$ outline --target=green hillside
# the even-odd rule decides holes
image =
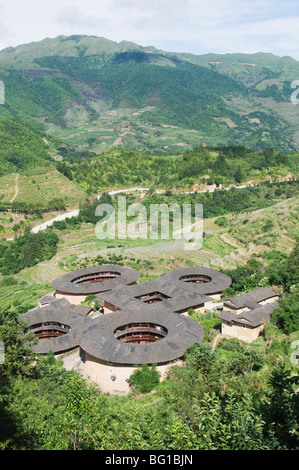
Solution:
[[[125,41],[119,43],[93,36],[61,36],[0,51],[0,80],[5,84],[5,104],[0,104],[0,450],[102,450],[105,465],[111,463],[104,451],[145,450],[155,459],[154,450],[160,453],[156,463],[178,463],[178,454],[166,455],[166,451],[187,451],[178,464],[192,463],[192,451],[205,450],[299,450],[298,406],[299,198],[299,154],[298,107],[290,103],[290,83],[299,77],[299,62],[289,57],[277,57],[271,54],[207,54],[200,56],[167,52]],[[52,280],[77,269],[111,264],[134,269],[139,273],[139,283],[155,279],[170,271],[194,266],[214,269],[230,276],[233,281],[217,300],[205,304],[205,313],[189,309],[188,315],[203,327],[203,340],[188,348],[179,361],[164,365],[165,375],[160,384],[156,364],[145,364],[130,377],[130,394],[122,396],[106,393],[83,372],[81,351],[69,349],[58,357],[51,350],[46,357],[32,350],[37,323],[28,328],[20,315],[41,305],[41,296],[53,293]],[[249,342],[221,335],[220,307],[222,299],[268,286],[280,297],[277,307],[256,340]],[[101,218],[95,209],[102,203],[112,204],[116,217],[104,238],[98,235],[97,224]],[[193,234],[202,229],[202,247],[188,242],[186,237],[175,237],[189,228]],[[94,308],[87,316],[94,319],[101,314],[99,302],[91,294],[82,304]],[[158,238],[152,232],[151,209],[161,209]],[[163,210],[169,206],[169,231],[164,230]],[[51,341],[54,322],[42,320]],[[126,196],[126,211],[120,212],[118,196]],[[197,205],[203,208],[203,225],[198,226]],[[146,221],[147,236],[135,237]],[[257,309],[252,312],[253,321],[260,328]],[[184,215],[178,226],[175,219],[178,214]],[[191,208],[191,218],[187,220],[186,208]],[[131,463],[126,458],[115,463]],[[132,457],[133,467],[140,457]],[[112,453],[111,459],[123,459]]]
[[[0,79],[5,83],[6,103],[0,109],[0,115],[21,119],[60,138],[71,145],[99,153],[119,147],[135,150],[171,153],[184,149],[189,150],[202,145],[243,145],[257,150],[269,147],[284,151],[295,150],[299,145],[296,124],[299,110],[290,102],[290,83],[299,71],[298,62],[290,58],[279,58],[270,54],[256,54],[250,55],[234,54],[193,56],[189,54],[176,54],[160,51],[152,47],[145,48],[125,41],[118,43],[101,38],[77,35],[68,37],[63,36],[13,48],[8,48],[0,52]]]
[[[127,150],[114,150],[89,158],[75,160],[67,157],[61,162],[57,162],[57,169],[70,180],[75,182],[85,191],[91,194],[96,194],[108,188],[123,188],[137,186],[167,189],[193,188],[196,184],[207,191],[214,184],[226,186],[237,185],[251,181],[259,182],[269,178],[273,180],[279,177],[298,178],[298,153],[294,152],[287,154],[280,152],[275,152],[269,149],[259,152],[255,152],[243,147],[218,147],[210,148],[206,147],[193,150],[174,155],[152,154]]]
[[[26,170],[41,165],[49,164],[51,160],[48,150],[48,146],[43,139],[43,135],[18,121],[7,119],[0,116],[0,177],[6,174]]]
[[[28,209],[28,213],[39,210],[54,211],[68,207],[78,206],[79,202],[85,199],[86,195],[80,188],[57,170],[55,160],[63,158],[59,155],[59,148],[70,156],[83,158],[86,154],[66,146],[59,147],[61,142],[49,135],[33,129],[28,125],[17,119],[13,120],[0,115],[0,209],[1,213],[0,226],[7,224],[7,220],[11,219],[12,213],[3,214],[8,210],[18,212],[18,210]],[[16,214],[14,214],[10,226],[14,226]]]

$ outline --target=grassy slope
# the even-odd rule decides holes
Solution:
[[[50,201],[58,198],[65,200],[65,207],[69,210],[79,207],[79,203],[86,199],[86,194],[74,183],[57,171],[53,165],[46,167],[41,167],[26,171],[25,173],[13,173],[0,178],[0,197],[2,203],[11,202],[25,202],[28,204],[40,204],[46,207]],[[4,212],[0,212],[0,226],[2,226],[2,231],[0,231],[0,238],[9,238],[14,236],[15,232],[14,226],[21,224],[27,224],[35,226],[44,222],[56,216],[57,212],[52,210],[50,206],[48,212],[43,214],[43,219],[39,215],[25,216],[21,213],[8,211]]]
[[[17,183],[18,194],[13,201],[20,202],[34,203],[41,202],[47,202],[55,198],[61,198],[66,199],[68,207],[78,206],[79,201],[84,200],[85,196],[84,192],[80,189],[75,184],[58,172],[54,166],[44,168],[42,167],[33,169],[24,173],[20,174]],[[0,178],[0,194],[4,195],[2,202],[10,202],[15,194],[16,174],[12,174]]]

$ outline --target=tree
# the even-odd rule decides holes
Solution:
[[[100,199],[99,203],[102,204],[107,204],[111,205],[113,204],[113,200],[110,194],[106,192],[103,192],[100,198]]]
[[[286,264],[285,273],[285,287],[288,292],[293,285],[299,284],[299,240],[297,240],[297,242],[291,254],[290,255]]]
[[[229,220],[225,217],[224,216],[217,218],[215,221],[215,223],[219,226],[224,226],[224,227],[228,226],[229,222]]]
[[[266,219],[265,224],[263,227],[263,229],[265,232],[269,232],[274,226],[274,223],[272,219]]]
[[[0,377],[1,381],[9,380],[12,377],[18,375],[32,375],[34,368],[34,360],[35,356],[33,351],[30,346],[34,341],[33,335],[28,332],[28,326],[25,321],[20,321],[18,313],[12,308],[8,310],[0,307],[0,339],[4,346],[4,363],[0,365]]]
[[[231,361],[230,365],[230,369],[236,374],[245,374],[254,370],[258,370],[263,366],[264,360],[261,354],[257,352],[253,349],[246,350],[240,351],[238,355]]]
[[[240,165],[239,165],[236,172],[235,176],[235,180],[237,183],[241,183],[243,176],[242,171]]]
[[[299,330],[299,317],[298,313],[299,303],[299,292],[288,295],[279,301],[279,307],[274,310],[270,320],[279,327],[284,333],[288,335],[294,332]]]
[[[28,333],[28,328],[25,323],[19,320],[19,315],[12,308],[8,310],[0,306],[0,333],[1,347],[3,356],[0,362],[0,448],[7,448],[18,434],[19,424],[21,416],[7,409],[7,405],[11,399],[11,395],[12,385],[15,380],[21,380],[28,376],[32,378],[35,368],[34,364],[35,356],[30,346],[33,339],[32,335]]]
[[[208,373],[211,369],[215,362],[215,354],[211,345],[207,343],[203,343],[199,342],[188,348],[185,354],[188,364],[193,367],[197,370],[199,370],[204,373]]]
[[[196,424],[197,446],[198,450],[270,450],[275,448],[276,442],[270,432],[267,440],[264,435],[265,425],[261,415],[257,413],[254,407],[252,397],[247,392],[243,397],[238,397],[233,390],[229,394],[222,399],[214,393],[205,393],[203,397],[200,401],[196,401],[193,408],[194,412],[194,423]]]
[[[18,237],[16,238],[8,244],[4,245],[0,245],[0,272],[4,275],[14,274],[17,273],[26,267],[34,266],[36,264],[40,261],[49,260],[56,254],[57,246],[59,240],[58,236],[49,229],[35,234],[30,232],[28,228],[26,228],[23,236]]]
[[[69,427],[72,433],[73,449],[76,450],[84,447],[84,438],[87,434],[89,440],[91,436],[89,432],[90,413],[92,409],[93,399],[92,390],[88,389],[86,382],[75,373],[69,376],[64,392],[64,401],[67,414],[66,416],[68,421]]]
[[[299,427],[298,420],[299,398],[298,391],[299,379],[298,375],[292,377],[291,373],[284,364],[281,364],[273,370],[270,380],[270,388],[267,394],[267,401],[262,407],[265,419],[269,426],[273,425],[274,433],[282,448],[293,449],[299,450]]]
[[[224,155],[222,154],[220,154],[217,158],[214,165],[214,171],[216,175],[227,176],[229,176],[229,169]]]

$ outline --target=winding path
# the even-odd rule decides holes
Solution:
[[[39,225],[35,227],[30,231],[33,233],[37,233],[53,225],[54,222],[58,221],[62,221],[68,218],[75,217],[79,215],[79,209],[77,209],[57,216],[54,218]]]
[[[19,190],[18,184],[19,174],[16,174],[15,183],[15,191],[14,195],[10,201],[11,204],[16,198],[18,196]]]
[[[79,215],[79,209],[75,209],[75,210],[59,215],[54,218],[35,227],[30,231],[33,233],[38,233],[38,232],[47,228],[57,221],[62,221],[68,218],[75,217]],[[127,192],[135,190],[138,191],[142,191],[149,190],[149,188],[127,188],[129,189],[118,190],[109,192],[108,194],[113,195],[119,193]],[[96,197],[100,200],[100,195]]]
[[[37,233],[40,231],[45,229],[50,226],[56,221],[62,221],[68,218],[74,217],[79,215],[79,209],[75,209],[75,210],[59,215],[54,218],[35,227],[30,231],[33,233]],[[113,195],[133,191],[147,191],[151,188],[132,187],[134,188],[129,188],[111,191],[107,194]],[[254,186],[258,185],[259,183],[254,184],[250,183],[248,184],[233,186],[237,189],[242,189],[247,187]],[[197,190],[198,193],[212,192],[218,189],[213,187],[214,188],[207,189],[200,191]],[[18,183],[17,185],[19,175],[17,173],[16,180],[16,191],[13,200],[14,200],[18,193]],[[191,191],[184,191],[185,194],[190,194],[196,192],[196,190]],[[225,188],[218,188],[219,189],[229,190],[231,187]],[[101,195],[98,195],[97,198],[100,199]],[[8,240],[14,240],[13,239]]]

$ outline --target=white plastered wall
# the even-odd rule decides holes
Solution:
[[[67,294],[56,290],[55,294],[55,298],[59,299],[64,298],[70,302],[72,304],[76,305],[80,305],[81,303],[81,302],[85,301],[86,297],[86,295],[77,295]]]
[[[102,361],[94,357],[87,353],[85,353],[85,360],[83,364],[83,368],[84,374],[88,376],[91,380],[99,385],[102,392],[111,394],[124,395],[128,394],[131,390],[129,381],[131,375],[136,369],[136,367],[123,365],[110,364]],[[182,361],[178,360],[170,363],[156,366],[157,371],[160,372],[160,381],[166,378],[169,368],[175,365],[182,365]]]
[[[255,328],[239,324],[233,324],[222,321],[221,332],[223,336],[235,338],[248,342],[254,342],[262,332],[264,328],[264,325],[261,325]]]

